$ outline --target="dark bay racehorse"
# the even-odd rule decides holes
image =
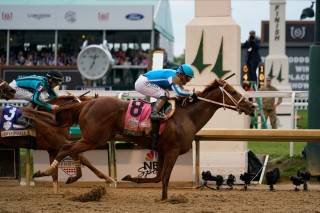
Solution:
[[[23,114],[30,118],[35,126],[36,132],[36,137],[26,136],[12,137],[8,137],[0,138],[0,147],[21,148],[27,148],[39,150],[44,150],[48,151],[50,163],[52,163],[58,152],[60,148],[65,144],[69,144],[72,142],[67,139],[70,139],[68,128],[59,128],[48,125],[46,121],[50,121],[50,116],[54,116],[52,114],[40,111],[36,111],[25,107],[23,111]],[[83,156],[77,153],[69,155],[76,161],[86,166],[96,174],[100,178],[110,181],[111,179],[98,170]],[[62,105],[74,102],[76,101],[74,96],[61,96],[57,98],[50,101],[51,104]],[[81,167],[77,166],[76,176],[72,177],[69,177],[66,183],[72,183],[78,180],[82,176]],[[58,167],[52,172],[54,191],[57,192],[58,180]],[[81,99],[84,102],[90,100],[92,98],[83,96]],[[45,117],[41,119],[38,117]]]
[[[132,181],[138,183],[162,182],[162,200],[167,199],[167,194],[169,179],[174,165],[179,155],[182,155],[192,148],[192,142],[195,135],[211,118],[216,111],[222,107],[229,108],[247,114],[253,114],[254,110],[254,105],[224,80],[215,80],[212,84],[205,88],[199,95],[199,99],[189,102],[184,100],[179,102],[174,115],[167,121],[166,128],[160,137],[157,146],[159,164],[157,176],[153,178],[133,178],[127,175],[124,180]],[[80,153],[94,148],[111,140],[122,140],[136,143],[151,149],[151,137],[141,137],[127,136],[123,135],[124,118],[129,102],[109,97],[95,99],[86,103],[82,103],[67,107],[56,114],[57,120],[62,126],[66,125],[70,125],[75,122],[79,123],[82,133],[82,138],[74,144],[64,145],[57,155],[56,159],[46,171],[37,173],[38,176],[43,176],[50,175],[65,156],[71,153]]]
[[[0,99],[4,99],[8,100],[14,98],[16,91],[12,88],[11,88],[7,82],[1,79],[0,80]]]

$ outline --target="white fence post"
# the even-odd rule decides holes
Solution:
[[[295,99],[296,93],[294,92],[292,92],[291,97],[292,103],[291,101],[292,105],[291,107],[292,111],[291,113],[292,121],[292,129],[295,129],[296,128],[295,119],[296,121],[295,105]],[[292,158],[294,154],[294,143],[292,142],[288,143],[290,144],[289,147],[289,156]]]

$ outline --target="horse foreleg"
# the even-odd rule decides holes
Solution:
[[[36,177],[48,176],[52,174],[55,168],[57,168],[59,163],[63,159],[68,155],[72,154],[75,155],[82,152],[89,150],[92,148],[89,144],[85,143],[85,139],[80,139],[80,140],[74,143],[70,144],[66,144],[61,147],[55,159],[47,169],[43,172],[40,171],[33,176]]]
[[[147,178],[135,177],[131,177],[131,175],[128,175],[123,178],[122,179],[122,180],[127,181],[129,181],[137,183],[157,183],[161,181],[162,180],[163,162],[164,161],[163,154],[159,152],[158,155],[158,170],[156,176],[157,177],[151,178]]]
[[[168,186],[171,173],[177,159],[179,155],[179,153],[174,151],[169,152],[171,153],[166,153],[163,167],[162,185],[162,196],[161,200],[166,200],[168,196]]]
[[[53,191],[54,193],[58,193],[58,169],[57,167],[53,173],[52,172],[53,186]],[[52,163],[57,153],[56,151],[48,151],[50,164]]]
[[[79,157],[81,164],[82,164],[88,167],[95,175],[101,179],[105,179],[107,183],[116,183],[116,181],[112,178],[111,177],[104,174],[91,164],[88,159],[81,155],[79,155]]]
[[[69,147],[73,145],[74,144],[64,144],[60,149],[56,157],[50,164],[50,165],[44,172],[40,171],[40,170],[35,173],[34,174],[33,176],[34,178],[37,177],[49,176],[53,174],[55,170],[57,170],[59,163],[62,160],[57,160],[58,155],[62,152],[64,153],[71,148]],[[64,157],[68,155],[67,153]]]

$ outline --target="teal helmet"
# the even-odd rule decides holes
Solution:
[[[181,65],[176,69],[177,73],[183,74],[191,78],[195,77],[194,76],[194,73],[192,68],[191,65],[187,64],[183,64]]]

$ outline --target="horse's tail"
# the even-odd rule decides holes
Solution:
[[[90,101],[83,101],[83,102],[72,104],[60,107],[57,111],[55,115],[55,120],[58,126],[62,128],[69,127],[73,125],[74,124],[78,123],[79,117],[81,110],[86,104],[91,103]]]

